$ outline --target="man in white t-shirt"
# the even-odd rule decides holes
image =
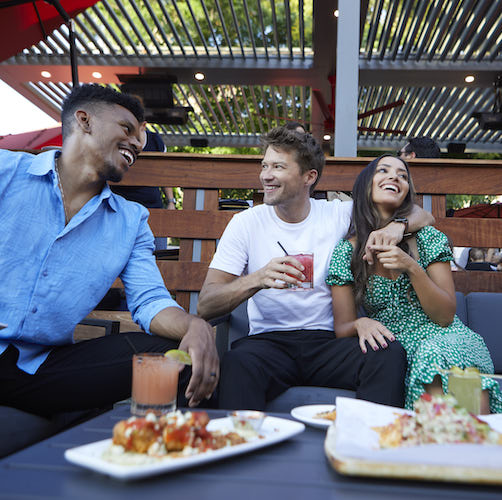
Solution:
[[[207,320],[229,312],[247,299],[250,328],[249,335],[235,342],[222,359],[219,393],[219,407],[236,409],[263,409],[267,402],[292,386],[305,385],[354,389],[360,398],[401,407],[404,402],[404,379],[406,368],[406,354],[398,342],[389,343],[387,348],[362,354],[357,337],[338,339],[334,336],[331,293],[325,281],[332,251],[336,243],[346,234],[351,216],[352,202],[316,200],[309,197],[321,175],[325,160],[322,149],[311,135],[278,127],[264,137],[266,149],[260,175],[264,191],[264,204],[234,215],[221,238],[199,297],[198,314]],[[417,207],[408,221],[401,219],[372,234],[367,243],[396,242],[401,240],[408,224],[417,229],[433,221],[432,217]],[[286,287],[304,279],[303,266],[291,255],[303,252],[314,252],[314,288],[307,291],[294,291]],[[371,261],[373,257],[369,250],[366,257]],[[287,257],[280,245],[288,252]]]

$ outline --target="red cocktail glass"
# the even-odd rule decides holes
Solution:
[[[291,254],[290,256],[294,258],[300,262],[304,267],[303,273],[305,278],[299,285],[293,284],[288,284],[288,288],[298,291],[313,289],[313,280],[314,276],[313,267],[313,253],[309,252],[301,252],[297,254]]]

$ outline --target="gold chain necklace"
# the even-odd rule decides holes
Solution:
[[[59,172],[59,158],[58,156],[55,160],[55,169],[58,182],[58,185],[61,193],[64,212],[65,218],[65,225],[68,221],[68,217],[67,213],[66,202],[63,188]]]

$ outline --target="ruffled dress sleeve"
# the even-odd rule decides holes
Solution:
[[[446,235],[432,226],[426,226],[419,231],[416,235],[417,246],[422,266],[426,268],[431,264],[437,262],[448,262],[453,260],[453,254]]]
[[[327,285],[333,285],[342,286],[353,282],[354,278],[351,269],[351,261],[353,249],[351,243],[347,240],[341,240],[335,248],[334,248],[330,263],[326,280]]]

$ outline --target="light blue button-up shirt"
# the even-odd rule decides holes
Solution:
[[[133,320],[149,333],[151,320],[158,312],[167,307],[180,307],[171,297],[165,287],[153,255],[153,235],[147,223],[148,211],[139,204],[130,202],[111,192],[108,186],[86,203],[66,226],[63,205],[55,171],[55,157],[60,152],[50,151],[36,155],[0,150],[0,322],[7,323],[8,327],[0,331],[0,355],[11,343],[20,351],[17,367],[33,375],[48,356],[51,346],[74,343],[73,332],[77,324],[90,313],[104,296],[119,275],[122,279]]]

